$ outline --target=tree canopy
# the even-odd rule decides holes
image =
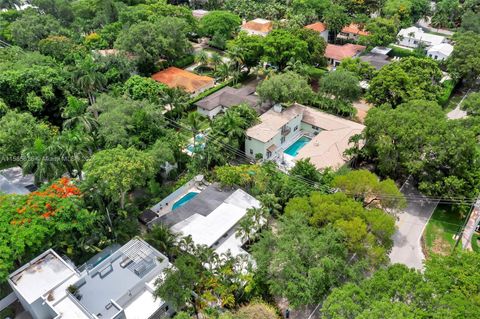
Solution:
[[[437,103],[421,100],[414,100],[400,105],[395,109],[371,109],[365,121],[366,126],[365,135],[365,146],[366,156],[377,162],[377,168],[381,174],[395,179],[404,178],[411,174],[419,184],[420,190],[431,195],[440,195],[444,197],[465,196],[470,199],[476,194],[478,185],[477,178],[479,171],[478,162],[477,143],[474,133],[464,129],[461,122],[448,121],[443,111]]]
[[[442,74],[436,62],[427,58],[407,57],[383,67],[371,81],[366,97],[368,101],[376,105],[380,105],[385,104],[392,107],[411,100],[420,99],[436,101],[440,91],[439,81],[441,80]]]

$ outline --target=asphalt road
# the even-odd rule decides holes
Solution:
[[[407,181],[403,186],[401,190],[405,196],[415,196],[415,198],[407,198],[408,206],[404,211],[398,214],[398,219],[396,223],[397,229],[393,237],[394,244],[391,252],[389,256],[392,263],[400,263],[422,271],[424,257],[421,246],[421,237],[425,227],[438,202],[433,202],[428,200],[414,187]]]

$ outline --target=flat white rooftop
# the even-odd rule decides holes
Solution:
[[[77,275],[76,271],[61,258],[52,250],[48,250],[31,262],[10,275],[9,279],[11,283],[27,302],[31,303],[69,278]]]
[[[234,228],[241,218],[245,216],[248,208],[256,207],[260,208],[260,202],[249,194],[240,189],[238,189],[229,196],[221,204],[208,214],[203,215],[196,213],[181,221],[171,227],[172,230],[185,236],[191,236],[195,244],[206,245],[209,247],[215,246],[217,252],[222,253],[230,249],[233,255],[245,252],[241,248],[242,244],[241,240],[237,238],[233,235],[232,239],[230,231]],[[219,244],[223,239],[223,243]]]

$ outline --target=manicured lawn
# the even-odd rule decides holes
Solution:
[[[425,244],[427,250],[427,254],[432,253],[436,253],[446,255],[450,253],[455,245],[455,241],[454,237],[457,233],[463,222],[463,219],[455,206],[443,204],[439,204],[435,210],[430,220],[427,225],[424,235]]]

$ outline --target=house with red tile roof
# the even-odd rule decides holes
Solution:
[[[273,27],[273,25],[272,21],[264,19],[259,18],[246,22],[244,22],[241,27],[241,30],[246,32],[250,35],[256,35],[265,36],[272,31]]]
[[[338,35],[337,37],[349,40],[353,40],[357,41],[358,40],[360,36],[365,36],[369,35],[369,32],[365,31],[363,26],[362,26],[358,24],[352,23],[349,25],[344,27]]]
[[[347,43],[348,44],[341,45],[327,44],[325,52],[325,56],[328,60],[330,64],[334,66],[338,66],[343,59],[356,57],[362,53],[366,48],[365,46]]]
[[[317,23],[309,24],[303,28],[310,29],[317,32],[327,43],[328,41],[328,36],[329,32],[326,25],[324,23],[320,22],[315,22]]]
[[[200,93],[214,86],[215,84],[213,78],[207,76],[203,76],[181,69],[174,67],[170,67],[157,73],[156,73],[151,76],[154,80],[164,84],[172,88],[182,88],[187,92],[193,95]]]

